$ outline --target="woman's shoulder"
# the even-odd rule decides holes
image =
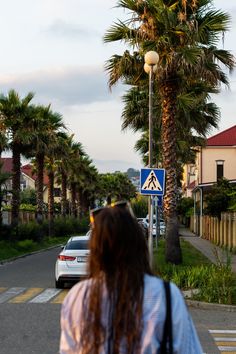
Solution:
[[[86,291],[90,286],[91,280],[89,279],[85,279],[87,280],[83,280],[75,284],[69,291],[64,299],[63,303],[64,305],[75,301],[81,301],[82,298]]]
[[[163,279],[153,275],[145,274],[144,279],[144,287],[146,292],[150,293],[150,292],[154,294],[155,297],[156,295],[157,294],[164,294],[164,283]],[[178,297],[178,296],[182,297],[181,291],[179,289],[173,282],[169,282],[170,284],[170,289],[172,297]]]

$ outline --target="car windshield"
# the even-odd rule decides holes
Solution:
[[[65,247],[66,250],[75,250],[80,249],[85,250],[89,248],[88,243],[88,241],[86,240],[75,240],[77,241],[72,241],[68,243]]]

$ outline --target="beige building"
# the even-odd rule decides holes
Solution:
[[[185,197],[194,197],[194,203],[195,215],[202,215],[204,204],[204,193],[206,193],[217,180],[224,177],[232,183],[236,183],[236,125],[211,137],[206,140],[206,144],[204,147],[200,147],[196,155],[195,164],[184,165],[183,186],[183,193]],[[202,231],[202,225],[194,225],[194,231],[201,235]]]

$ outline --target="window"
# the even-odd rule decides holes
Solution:
[[[216,160],[216,175],[217,181],[220,179],[224,177],[224,160]]]

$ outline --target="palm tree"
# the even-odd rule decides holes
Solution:
[[[106,68],[110,75],[110,87],[120,79],[125,83],[135,85],[142,77],[143,55],[149,50],[155,50],[159,53],[160,59],[155,80],[157,85],[160,99],[161,115],[162,143],[163,166],[166,171],[166,190],[164,203],[167,226],[166,233],[166,260],[176,264],[180,263],[182,258],[178,234],[178,222],[176,209],[177,199],[177,178],[176,173],[177,167],[176,163],[177,159],[176,150],[177,122],[176,124],[178,95],[184,92],[188,82],[200,81],[217,90],[220,82],[228,85],[228,81],[219,64],[220,63],[232,70],[235,64],[234,58],[228,51],[217,49],[216,45],[220,36],[228,30],[229,22],[229,15],[213,9],[211,0],[188,1],[154,0],[118,0],[117,6],[129,11],[130,15],[129,19],[125,22],[120,21],[114,24],[107,32],[104,37],[104,42],[123,41],[133,48],[138,48],[132,55],[127,51],[121,56],[113,56],[107,63]]]
[[[9,179],[10,175],[9,173],[5,172],[2,171],[2,168],[3,164],[0,160],[0,228],[1,230],[2,222],[2,204],[4,195],[6,192],[6,191],[3,186],[4,186],[5,182]]]
[[[10,144],[9,144],[12,151],[13,164],[12,177],[12,226],[18,226],[18,220],[20,200],[20,187],[21,165],[21,154],[24,150],[24,146],[27,144],[29,137],[27,127],[29,116],[29,105],[34,96],[32,92],[28,93],[25,97],[21,99],[16,91],[10,90],[7,96],[3,95],[4,94],[0,95],[0,106],[1,120],[3,120],[5,126],[9,134]]]
[[[28,157],[32,157],[35,156],[36,173],[37,207],[37,219],[38,223],[41,223],[43,218],[43,209],[44,203],[43,199],[44,177],[44,164],[46,155],[52,154],[58,146],[58,132],[64,129],[64,125],[62,121],[62,117],[59,113],[51,111],[51,105],[45,106],[37,105],[39,106],[31,106],[32,118],[28,124],[29,130],[31,131],[30,142],[30,150],[28,153]]]

